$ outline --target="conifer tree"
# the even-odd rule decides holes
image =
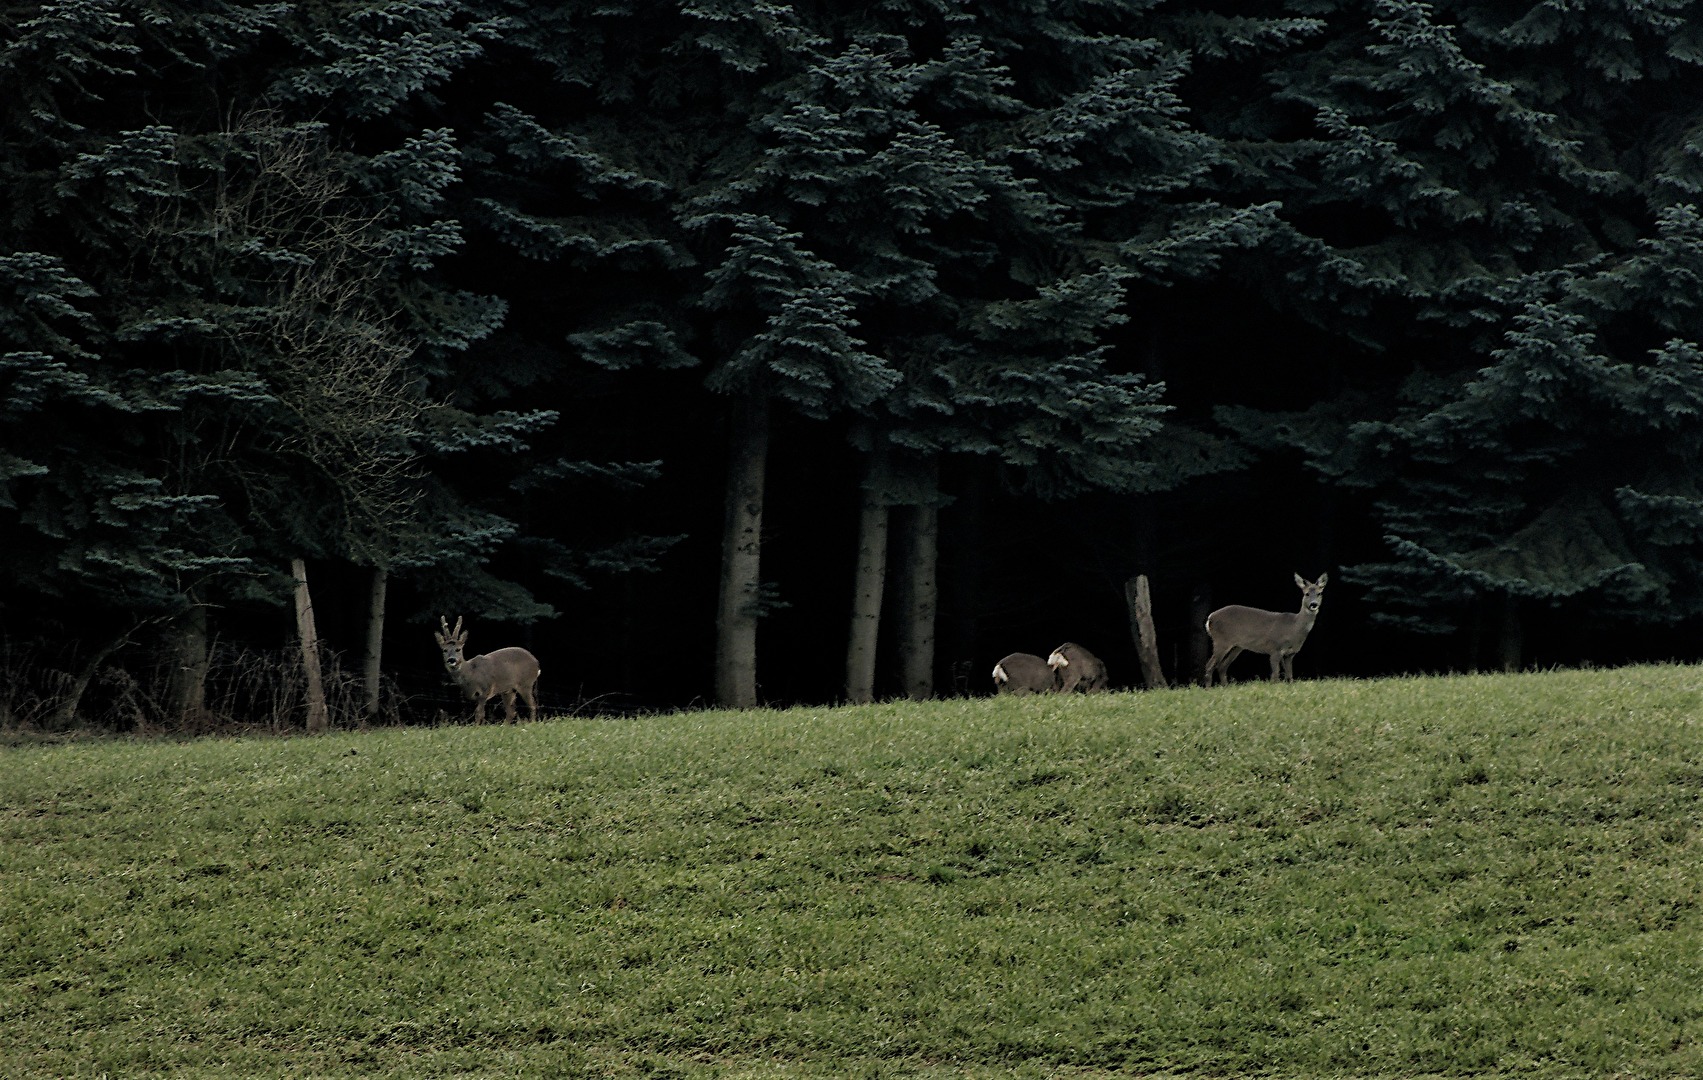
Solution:
[[[895,453],[925,476],[940,453],[971,453],[999,460],[1018,485],[1060,497],[1092,487],[1139,488],[1164,475],[1137,448],[1158,430],[1157,388],[1110,368],[1102,336],[1121,320],[1130,275],[1163,281],[1258,233],[1264,213],[1177,194],[1212,166],[1215,144],[1187,126],[1174,90],[1186,67],[1179,51],[1141,34],[1145,8],[1094,9],[1064,17],[1023,4],[888,5],[868,10],[682,3],[674,6],[566,5],[534,20],[513,40],[543,74],[487,113],[486,147],[501,183],[476,202],[481,221],[513,249],[569,270],[542,280],[568,297],[571,340],[586,360],[611,369],[664,369],[705,361],[709,388],[729,398],[729,478],[719,621],[718,700],[743,705],[756,701],[754,651],[757,622],[775,597],[760,576],[762,480],[771,402],[814,420],[849,414],[872,461]],[[885,502],[937,507],[940,493],[876,474],[867,484],[872,524],[885,520]],[[869,695],[868,644],[852,648],[863,660],[851,697]],[[933,540],[914,537],[900,549],[926,561]]]
[[[499,307],[431,285],[425,271],[458,242],[437,193],[454,176],[456,151],[442,132],[389,130],[371,153],[348,149],[334,123],[376,118],[448,71],[442,64],[467,54],[483,31],[425,8],[379,16],[362,5],[312,9],[153,3],[131,7],[60,4],[20,22],[1,63],[8,137],[0,178],[16,198],[5,226],[10,286],[5,364],[7,478],[1,527],[20,608],[41,613],[72,603],[83,619],[122,628],[206,605],[288,601],[287,562],[305,555],[435,563],[472,545],[445,522],[469,519],[455,495],[417,467],[422,450],[512,436],[525,423],[441,407],[425,391],[433,360],[488,332]],[[186,621],[185,646],[207,640],[198,615]],[[31,631],[50,640],[64,631],[42,620]],[[190,656],[181,670],[205,670]]]
[[[729,461],[716,681],[718,700],[740,706],[756,704],[755,637],[758,620],[776,598],[760,579],[761,519],[771,400],[818,419],[877,394],[895,378],[884,362],[865,351],[855,332],[849,274],[816,253],[766,205],[747,206],[739,197],[742,172],[759,166],[762,150],[754,118],[767,114],[776,76],[798,70],[794,48],[809,48],[811,38],[790,10],[690,4],[628,5],[567,5],[533,21],[512,43],[543,70],[545,85],[565,88],[522,97],[541,116],[506,102],[492,105],[484,120],[491,186],[474,204],[481,223],[513,250],[566,271],[542,280],[572,297],[568,309],[556,308],[569,343],[581,358],[608,370],[665,370],[709,361],[707,385],[728,402]]]
[[[1321,29],[1267,72],[1270,102],[1241,128],[1264,137],[1244,140],[1242,176],[1285,191],[1281,224],[1265,251],[1293,286],[1274,300],[1339,333],[1367,362],[1340,394],[1296,415],[1227,410],[1220,415],[1257,445],[1298,448],[1324,477],[1373,492],[1392,557],[1349,569],[1387,622],[1440,632],[1487,617],[1501,620],[1506,662],[1515,663],[1522,603],[1576,604],[1595,614],[1644,620],[1682,617],[1698,610],[1686,574],[1699,536],[1686,530],[1695,451],[1673,430],[1696,396],[1696,317],[1668,282],[1688,279],[1699,165],[1685,150],[1696,124],[1681,88],[1696,80],[1701,26],[1681,5],[1657,1],[1615,7],[1377,1],[1362,13],[1357,4],[1313,4]]]

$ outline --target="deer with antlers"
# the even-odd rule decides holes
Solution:
[[[521,647],[505,647],[486,654],[465,658],[463,652],[467,636],[462,627],[462,618],[458,616],[454,629],[450,628],[446,617],[440,616],[441,632],[433,634],[442,651],[445,668],[469,700],[475,702],[474,719],[477,724],[484,721],[486,701],[502,694],[505,708],[505,722],[514,723],[516,718],[515,700],[517,695],[529,705],[529,720],[537,720],[536,690],[541,671],[539,662],[531,652]]]

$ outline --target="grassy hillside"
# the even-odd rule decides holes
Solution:
[[[1010,699],[353,733],[315,739],[76,744],[0,750],[0,1075],[777,1077],[1446,1076],[1703,1076],[1703,820],[1703,671],[1685,666],[1609,671],[1238,687],[1074,698]]]

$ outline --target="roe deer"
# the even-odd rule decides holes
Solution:
[[[1205,625],[1214,647],[1205,669],[1205,686],[1212,687],[1215,675],[1221,684],[1227,683],[1227,667],[1244,650],[1270,655],[1272,682],[1282,678],[1293,682],[1292,662],[1313,627],[1322,603],[1322,594],[1329,576],[1322,573],[1316,582],[1308,582],[1297,573],[1293,579],[1302,590],[1301,609],[1296,613],[1280,613],[1238,605],[1219,608],[1208,616]]]
[[[1057,673],[1041,657],[1026,653],[1014,653],[1006,656],[995,665],[992,674],[996,693],[1022,694],[1048,692],[1054,690],[1057,684]]]
[[[1107,689],[1107,672],[1104,663],[1087,649],[1074,643],[1067,642],[1061,645],[1050,654],[1047,662],[1060,676],[1059,690],[1064,693],[1069,693],[1080,687],[1085,692]]]
[[[440,616],[441,633],[433,634],[442,650],[445,668],[469,700],[475,701],[474,718],[476,723],[483,723],[486,701],[497,695],[502,695],[505,708],[505,722],[514,723],[516,715],[515,700],[517,693],[529,706],[529,720],[537,720],[536,686],[540,676],[540,664],[532,653],[521,647],[506,647],[487,654],[464,658],[463,651],[467,636],[462,629],[462,620],[459,616],[452,631],[445,617]]]

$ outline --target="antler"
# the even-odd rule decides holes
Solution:
[[[462,617],[458,616],[454,629],[451,630],[446,617],[440,615],[440,625],[443,636],[447,639],[455,639],[462,636]]]

